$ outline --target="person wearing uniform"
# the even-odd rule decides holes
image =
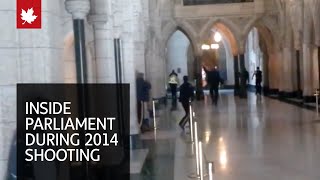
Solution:
[[[185,116],[183,117],[179,123],[179,125],[184,131],[184,128],[187,122],[188,122],[189,108],[190,103],[189,101],[194,99],[194,88],[188,81],[188,76],[184,76],[183,79],[184,83],[180,86],[180,93],[179,100],[182,105],[185,112]]]
[[[175,108],[177,104],[177,87],[179,83],[178,76],[178,75],[173,69],[171,73],[169,76],[169,81],[168,83],[170,87],[172,98],[172,107]]]
[[[257,69],[253,75],[252,78],[252,80],[255,75],[256,79],[256,92],[257,96],[258,94],[260,95],[262,94],[261,90],[262,92],[261,82],[262,84],[262,72],[258,66]]]

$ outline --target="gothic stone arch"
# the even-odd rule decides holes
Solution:
[[[240,34],[239,27],[231,21],[225,18],[221,17],[215,18],[216,17],[212,18],[201,28],[200,35],[201,40],[203,40],[207,39],[208,35],[213,27],[218,25],[217,30],[218,28],[219,32],[223,34],[228,40],[230,44],[232,51],[233,54],[235,55],[239,53],[241,39],[240,41]]]

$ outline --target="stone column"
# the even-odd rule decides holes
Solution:
[[[138,31],[141,33],[136,34],[135,43],[135,53],[136,69],[137,71],[145,74],[146,73],[145,54],[145,33],[144,20],[142,15],[139,15],[139,20]],[[141,10],[142,12],[142,9]]]
[[[312,76],[312,66],[311,45],[309,44],[303,44],[303,59],[304,77],[304,83],[303,96],[305,101],[309,101],[311,96],[313,95],[312,82],[311,80]]]
[[[318,81],[319,87],[318,87],[320,90],[320,45],[318,48],[318,77],[319,83]]]
[[[136,67],[135,52],[137,50],[135,45],[136,39],[136,35],[140,33],[139,30],[139,9],[136,7],[139,6],[140,0],[130,0],[130,6],[127,5],[128,2],[125,0],[120,0],[115,3],[120,3],[118,8],[121,8],[123,14],[122,19],[120,38],[122,41],[123,66],[124,78],[124,83],[130,83],[130,135],[132,136],[136,135],[140,133],[140,129],[138,124],[137,113],[136,85],[136,76],[135,71]]]
[[[153,98],[157,99],[162,98],[166,96],[165,87],[166,81],[165,83],[166,69],[164,55],[162,57],[160,50],[161,46],[159,46],[160,42],[156,37],[150,37],[152,38],[149,45],[148,49],[149,53],[148,54],[148,58],[146,61],[147,69],[146,67],[147,77],[150,82],[151,82],[152,88],[151,92]]]
[[[318,69],[319,65],[318,56],[318,47],[316,45],[312,45],[311,55],[312,67],[312,88],[314,93],[319,87],[319,73]]]
[[[297,96],[298,98],[302,98],[302,94],[301,81],[301,70],[300,63],[301,65],[300,60],[300,50],[296,50],[296,66],[297,74],[296,72],[297,84]]]
[[[138,33],[136,34],[135,35],[135,55],[136,69],[137,71],[145,74],[146,71],[145,66],[145,23],[145,11],[147,11],[148,10],[143,8],[147,8],[147,4],[141,0],[139,0],[139,4],[138,2],[136,6],[137,14],[137,29],[136,29]]]
[[[282,46],[277,52],[276,51],[278,59],[280,59],[280,61],[276,64],[279,65],[279,69],[278,67],[279,73],[278,72],[279,77],[279,81],[280,81],[278,84],[279,92],[279,96],[282,96],[282,92],[286,91],[285,90],[285,85],[284,83],[285,79],[283,75],[284,74],[283,69],[284,69],[283,66],[284,66],[283,59],[283,50]]]
[[[162,22],[161,6],[163,2],[153,1],[149,1],[148,6],[149,4],[149,18],[150,26],[148,29],[148,43],[146,46],[147,51],[146,68],[147,79],[151,82],[152,88],[151,92],[152,98],[159,99],[166,97],[166,91],[165,87],[167,83],[166,82],[166,78],[167,74],[166,69],[165,52],[166,42],[162,39],[161,35],[162,31],[162,26],[161,28]]]
[[[111,2],[96,0],[92,2],[93,5],[91,13],[89,17],[89,22],[93,25],[94,31],[95,56],[96,66],[97,83],[116,83],[116,78],[114,54],[113,31],[113,21],[112,12],[108,12],[108,9],[112,10],[111,6]]]
[[[272,94],[277,94],[279,89],[279,83],[281,76],[279,76],[279,72],[280,70],[279,66],[279,61],[277,52],[276,51],[271,53],[269,58],[268,63],[269,75],[268,73],[269,79],[269,93]]]
[[[283,74],[283,84],[284,82],[283,96],[288,97],[292,97],[293,95],[293,79],[294,81],[293,74],[294,76],[293,69],[293,56],[292,49],[289,47],[284,47],[283,50],[283,62],[282,66]]]
[[[31,29],[25,30],[17,29],[13,19],[16,15],[16,1],[8,0],[1,0],[0,17],[3,21],[0,25],[1,32],[0,39],[0,52],[1,56],[0,79],[0,154],[0,180],[7,179],[6,174],[8,165],[9,153],[16,130],[17,99],[16,86],[17,83],[63,83],[63,70],[62,51],[63,38],[61,36],[61,15],[64,10],[60,8],[60,1],[42,1],[42,29]],[[11,161],[10,163],[16,163]]]
[[[284,32],[285,32],[283,48],[282,51],[283,51],[282,58],[283,62],[282,64],[283,88],[281,94],[284,97],[293,97],[294,95],[295,86],[296,80],[296,63],[295,59],[294,50],[293,32],[290,19],[290,14],[287,8],[285,13],[286,17],[284,24],[286,25],[285,28]]]
[[[234,77],[235,81],[234,86],[234,95],[239,95],[240,86],[239,75],[240,77],[239,66],[239,57],[240,56],[236,55],[234,57]]]
[[[304,27],[303,32],[303,83],[303,98],[305,102],[308,102],[313,100],[313,95],[314,93],[312,79],[312,43],[311,45],[312,39],[313,39],[311,35],[312,33],[312,17],[309,10],[307,6],[305,4],[304,9],[304,13],[303,11],[304,16],[303,27]]]

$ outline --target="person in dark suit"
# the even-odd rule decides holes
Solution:
[[[189,110],[190,100],[192,101],[194,98],[194,88],[188,81],[188,76],[184,76],[183,79],[184,82],[183,83],[180,87],[180,93],[179,100],[182,105],[185,112],[185,116],[183,117],[179,123],[179,125],[184,131],[184,128],[186,124],[188,121]]]
[[[137,103],[137,107],[138,121],[141,127],[141,131],[144,132],[150,130],[149,124],[148,111],[148,103],[150,100],[150,94],[151,84],[147,81],[144,78],[144,74],[142,73],[137,73],[136,85]]]
[[[207,76],[207,81],[209,85],[210,90],[210,94],[212,101],[215,105],[217,105],[219,96],[219,87],[220,83],[223,84],[223,81],[218,70],[217,66],[216,65],[214,69],[210,71],[206,69],[205,69]]]
[[[255,75],[256,81],[256,95],[261,95],[262,93],[262,89],[261,85],[262,81],[262,70],[261,72],[260,67],[257,67],[257,68],[255,72],[252,77],[252,80]]]

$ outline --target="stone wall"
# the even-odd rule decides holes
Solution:
[[[61,72],[63,65],[62,55],[63,49],[63,23],[61,15],[65,10],[60,8],[64,6],[62,1],[43,1],[42,8],[43,8],[42,17],[42,30],[20,30],[16,29],[15,21],[16,15],[16,1],[5,0],[1,1],[0,12],[0,18],[4,20],[0,25],[1,32],[0,41],[0,54],[1,58],[0,79],[0,179],[4,179],[5,172],[7,169],[7,161],[9,151],[16,125],[16,83],[59,83],[64,82],[64,78]]]

